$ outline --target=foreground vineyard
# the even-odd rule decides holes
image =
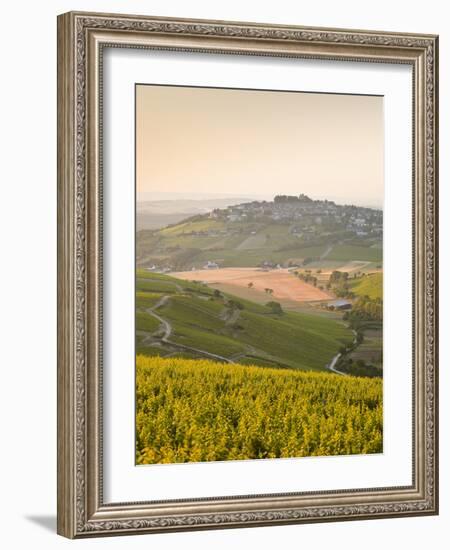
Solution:
[[[248,366],[219,364],[212,361],[138,356],[136,360],[136,459],[138,464],[312,456],[377,453],[382,451],[382,380]]]

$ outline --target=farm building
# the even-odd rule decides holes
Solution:
[[[203,269],[218,269],[219,267],[219,266],[216,262],[212,261],[208,261],[203,267]]]
[[[328,301],[327,307],[331,309],[344,310],[346,310],[351,309],[352,305],[350,301],[343,299],[339,299],[329,302]]]

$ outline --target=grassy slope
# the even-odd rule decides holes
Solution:
[[[185,462],[374,453],[382,452],[382,381],[378,379],[358,378],[319,373],[308,373],[238,365],[225,365],[206,360],[166,359],[138,356],[136,364],[136,460],[138,464]]]
[[[290,261],[300,261],[305,258],[318,257],[327,249],[327,244],[312,247],[291,233],[291,225],[283,223],[240,222],[230,223],[205,217],[180,223],[171,227],[167,227],[156,232],[142,231],[137,233],[137,256],[139,262],[144,261],[147,266],[150,262],[159,263],[166,261],[180,270],[200,266],[208,260],[218,261],[222,267],[250,267],[255,266],[266,260],[276,263],[284,263]],[[336,245],[327,257],[329,261],[361,260],[378,262],[382,260],[382,250],[378,248],[371,248],[362,241],[360,246]],[[198,234],[207,231],[217,233],[212,235]],[[188,251],[186,257],[178,258],[184,251]]]
[[[360,325],[360,330],[364,335],[364,340],[348,357],[355,361],[362,360],[367,364],[378,366],[382,366],[383,332],[382,327],[382,323],[374,322],[368,322]],[[365,276],[349,281],[350,289],[358,296],[367,296],[372,299],[383,298],[383,274],[382,272],[368,274]]]
[[[380,271],[380,273],[376,273],[367,275],[365,277],[359,278],[353,281],[350,281],[350,288],[356,295],[361,296],[367,296],[372,299],[381,298],[383,297],[383,275]]]
[[[338,245],[333,247],[333,248],[327,256],[327,260],[347,261],[358,260],[376,262],[382,262],[383,253],[380,248],[376,248],[360,246],[344,245]]]
[[[227,306],[227,299],[237,299],[231,295],[214,297],[213,290],[203,284],[173,279],[169,276],[152,274],[138,271],[138,292],[136,298],[138,317],[138,327],[143,327],[147,319],[150,324],[155,320],[144,310],[155,304],[158,296],[169,296],[167,302],[158,309],[158,315],[171,323],[173,330],[171,341],[227,357],[237,361],[247,362],[251,357],[255,363],[260,358],[262,364],[310,370],[323,370],[342,344],[352,341],[352,334],[342,322],[309,313],[287,312],[281,315],[274,315],[268,307],[239,298],[238,301],[243,305],[243,310],[233,310]],[[154,356],[154,347],[148,350],[138,345],[139,352]]]

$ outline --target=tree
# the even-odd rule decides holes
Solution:
[[[281,304],[277,302],[273,301],[271,301],[266,304],[267,308],[268,306],[272,311],[272,313],[280,315],[283,314],[283,310]]]
[[[234,309],[242,310],[244,309],[244,305],[240,302],[236,300],[228,300],[228,302],[227,304],[229,308]]]
[[[329,280],[330,283],[333,284],[344,282],[348,279],[348,272],[342,272],[335,270],[331,273]]]
[[[214,297],[219,298],[222,296],[220,291],[217,289],[215,289],[213,293]]]
[[[247,288],[253,288],[254,284],[253,286],[253,282],[249,282],[247,286],[249,287]]]
[[[272,295],[273,293],[273,289],[267,288],[264,289],[266,293]]]

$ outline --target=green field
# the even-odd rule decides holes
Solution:
[[[375,262],[381,262],[383,257],[383,251],[379,248],[361,246],[343,245],[335,245],[327,256],[327,260],[346,261],[357,260]]]
[[[382,419],[382,380],[320,373],[311,373],[258,367],[250,365],[226,365],[211,361],[137,356],[136,362],[136,464],[199,462],[206,461],[382,453]]]
[[[160,234],[167,237],[179,237],[183,238],[184,236],[194,232],[206,231],[212,229],[216,231],[222,230],[226,224],[224,222],[215,220],[211,220],[207,218],[199,220],[182,222],[174,226],[164,228],[159,231]]]
[[[210,354],[219,355],[226,361],[258,364],[258,359],[264,365],[305,370],[324,370],[341,346],[352,342],[353,334],[341,320],[309,312],[284,311],[281,315],[274,313],[269,307],[226,293],[219,293],[203,284],[174,279],[169,276],[138,272],[138,292],[136,296],[137,333],[140,337],[137,345],[139,352],[149,356],[169,354],[175,356],[187,353],[203,359]],[[162,341],[159,321],[152,314],[152,309],[164,295],[166,299],[155,310],[158,316],[170,324],[171,332],[169,341]]]
[[[367,296],[372,299],[383,298],[383,275],[380,271],[379,273],[368,274],[363,277],[353,280],[349,281],[349,286],[352,291],[358,296]]]
[[[156,265],[169,267],[173,270],[182,271],[195,267],[199,268],[208,261],[215,261],[222,267],[254,267],[264,262],[286,265],[293,264],[301,265],[304,260],[318,262],[330,246],[334,246],[325,258],[330,262],[344,262],[354,260],[381,262],[382,258],[381,242],[373,239],[347,239],[349,244],[339,240],[339,236],[331,232],[326,232],[318,225],[314,237],[292,233],[295,224],[283,222],[271,222],[242,221],[231,223],[205,216],[197,216],[174,225],[156,230],[142,230],[137,233],[136,254],[138,266]]]

